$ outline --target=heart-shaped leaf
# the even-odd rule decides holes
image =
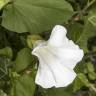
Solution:
[[[70,16],[71,18],[73,11],[72,13],[72,9],[71,5],[64,0],[12,0],[12,3],[7,5],[4,9],[3,12],[2,20],[3,18],[2,24],[4,27],[12,31],[18,32],[19,33],[26,32],[30,32],[35,33],[44,31],[48,30],[52,27],[57,24],[60,24],[69,19]]]

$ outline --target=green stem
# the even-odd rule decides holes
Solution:
[[[90,87],[95,93],[96,91],[96,89],[92,83],[90,86]]]
[[[77,10],[77,14],[78,13],[76,17],[80,17],[84,15],[85,12],[86,14],[86,10],[96,2],[96,0],[92,0],[90,3],[89,0],[87,4],[84,8],[84,9],[79,11],[79,13]]]
[[[96,3],[96,0],[92,0],[90,3],[89,1],[87,5],[83,10],[84,13],[95,1]]]

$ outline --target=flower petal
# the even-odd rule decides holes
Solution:
[[[47,51],[49,51],[52,54],[58,57],[57,57],[62,62],[63,66],[65,66],[71,69],[74,69],[75,66],[76,66],[77,63],[81,61],[84,55],[84,52],[83,52],[84,51],[79,48],[79,46],[75,45],[75,47],[72,48],[69,48],[67,47],[67,48],[66,47],[60,47],[60,48],[53,47],[51,46],[51,48],[50,48],[48,46]],[[76,49],[75,47],[77,47]],[[51,50],[50,50],[51,49]]]
[[[40,62],[37,73],[35,81],[36,84],[40,85],[44,88],[50,88],[54,86],[55,84],[54,77],[53,79],[52,73],[49,68],[44,62],[43,60],[38,61]]]
[[[47,47],[43,47],[43,48],[38,49],[35,55],[37,55],[40,61],[40,64],[39,69],[38,67],[39,71],[37,72],[36,81],[36,83],[40,85],[45,88],[49,88],[53,86],[58,87],[64,87],[70,84],[71,82],[72,84],[72,82],[76,76],[75,72],[72,70],[67,68],[66,66],[64,67],[60,60],[55,56],[50,53],[47,49]],[[42,72],[40,72],[41,69]],[[41,66],[42,64],[42,67],[40,67]],[[41,57],[41,61],[40,59]],[[43,64],[42,62],[43,60]]]
[[[37,84],[43,87],[44,88],[50,88],[54,86],[55,84],[55,83],[51,70],[50,72],[50,68],[47,66],[46,62],[43,61],[45,60],[47,59],[45,57],[44,60],[41,58],[44,57],[45,53],[44,55],[40,50],[42,48],[39,47],[37,48],[34,49],[36,50],[33,50],[32,54],[38,57],[39,61],[39,65],[36,77],[35,82]]]
[[[48,39],[48,44],[54,46],[58,47],[61,46],[62,46],[62,45],[65,41],[63,40],[66,40],[66,35],[67,31],[66,28],[60,25],[56,25],[53,29],[49,40]]]

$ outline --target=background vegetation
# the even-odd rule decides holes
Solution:
[[[96,96],[96,0],[0,0],[0,96]],[[78,75],[74,82],[69,86],[65,88],[60,88],[56,89],[54,88],[48,89],[44,89],[34,83],[35,75],[37,70],[36,65],[38,62],[37,58],[31,55],[32,48],[32,44],[33,44],[35,40],[42,39],[46,40],[49,38],[52,27],[57,24],[60,24],[65,26],[68,30],[68,37],[74,41],[76,43],[82,48],[83,48],[85,55],[82,61],[76,66],[75,70]]]

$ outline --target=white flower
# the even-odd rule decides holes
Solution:
[[[40,41],[34,49],[32,53],[34,55],[38,57],[39,61],[39,65],[35,81],[36,83],[37,84],[43,87],[43,88],[60,87],[64,87],[72,83],[76,76],[76,74],[73,69],[74,69],[74,68],[79,61],[82,60],[83,56],[84,55],[83,50],[80,49],[78,45],[75,45],[73,41],[68,39],[66,36],[67,31],[63,26],[57,25],[53,28],[53,29],[49,40],[47,41],[41,42]]]

